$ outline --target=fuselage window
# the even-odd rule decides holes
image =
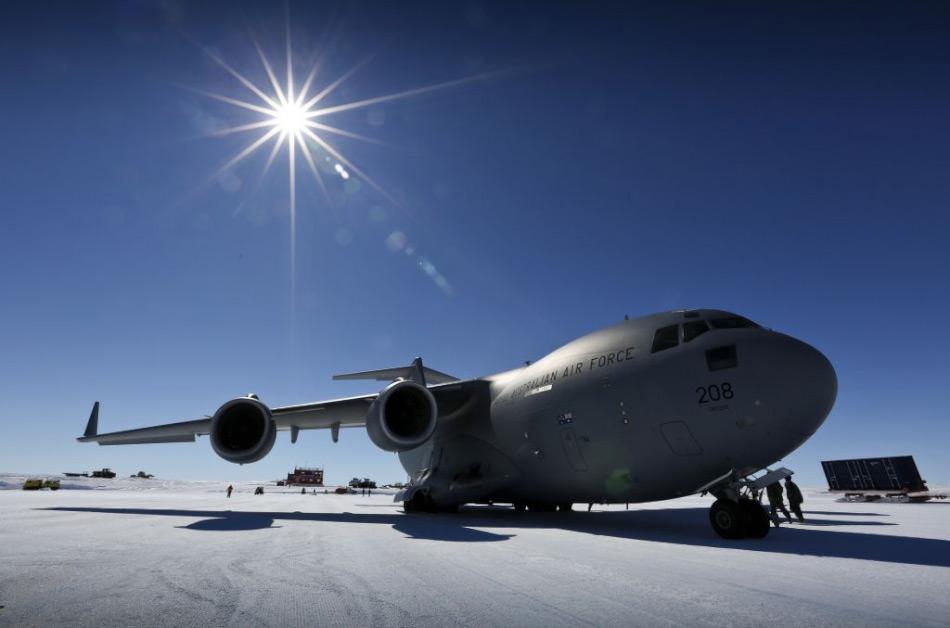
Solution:
[[[730,346],[719,347],[712,349],[706,351],[706,359],[709,372],[737,367],[737,363],[736,345],[728,345]]]
[[[683,324],[683,341],[688,342],[709,330],[707,323],[701,320],[699,321],[691,321]]]
[[[713,329],[724,329],[747,328],[759,328],[760,326],[753,322],[743,317],[737,316],[733,316],[729,317],[717,318],[708,321]]]
[[[653,353],[676,347],[679,341],[679,332],[678,325],[672,325],[658,329],[655,333],[651,351]]]

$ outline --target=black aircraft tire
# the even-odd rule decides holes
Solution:
[[[756,501],[748,499],[743,499],[738,503],[744,519],[745,536],[749,538],[763,538],[767,536],[769,532],[771,523],[768,515],[764,508]]]
[[[520,512],[524,512],[527,508],[527,504],[523,502],[515,502],[513,505],[515,511]]]
[[[729,500],[721,499],[717,499],[710,508],[709,514],[710,522],[715,532],[721,537],[725,539],[737,539],[745,537],[744,517],[739,504]]]
[[[417,513],[430,511],[429,510],[430,499],[420,491],[417,491],[410,500],[403,502],[404,512],[409,513]]]
[[[558,508],[559,512],[572,512],[573,504],[571,503],[560,503],[559,505],[558,503]]]

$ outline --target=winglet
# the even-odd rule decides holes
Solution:
[[[334,375],[333,380],[362,380],[393,381],[397,379],[408,379],[425,385],[446,383],[458,381],[458,378],[424,366],[420,357],[416,359],[408,366]]]
[[[416,357],[409,368],[408,379],[417,383],[422,386],[426,386],[425,369],[423,365],[421,357]]]
[[[84,438],[93,437],[97,435],[98,427],[98,418],[100,403],[96,400],[90,414],[84,434]]]

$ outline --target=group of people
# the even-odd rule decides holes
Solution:
[[[798,486],[792,480],[790,476],[785,479],[785,485],[784,492],[781,482],[777,481],[767,487],[766,491],[770,507],[770,517],[775,527],[779,527],[780,521],[778,515],[779,510],[783,513],[788,522],[793,521],[789,512],[786,508],[783,497],[783,492],[787,493],[789,505],[799,522],[804,522],[804,517],[801,509],[801,505],[804,501],[802,493]]]
[[[234,490],[233,485],[229,485],[226,490],[226,494],[227,498],[231,497]],[[254,494],[263,494],[263,487],[257,487]],[[372,495],[371,489],[363,489],[363,495]],[[304,486],[301,490],[301,494],[306,494],[306,489]],[[313,489],[312,493],[316,496],[317,492],[316,489]],[[324,493],[327,494],[328,490],[324,488]]]

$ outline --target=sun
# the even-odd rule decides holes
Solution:
[[[346,81],[368,62],[368,57],[321,88],[317,88],[317,73],[322,61],[318,59],[302,81],[296,81],[288,28],[285,74],[280,78],[255,38],[251,38],[267,78],[265,83],[258,85],[230,65],[218,54],[207,48],[202,48],[209,57],[241,83],[256,99],[250,101],[198,89],[194,91],[258,115],[256,120],[214,131],[209,135],[220,136],[257,131],[261,134],[217,170],[215,177],[232,168],[266,145],[272,146],[264,168],[266,174],[282,149],[287,155],[291,221],[292,229],[296,210],[296,169],[299,163],[308,169],[329,203],[330,198],[324,178],[328,176],[346,180],[353,174],[394,204],[399,204],[384,188],[343,154],[328,138],[333,136],[373,143],[381,143],[374,139],[327,123],[327,118],[334,115],[411,97],[488,78],[490,74],[476,75],[330,106],[325,101]]]
[[[282,133],[296,136],[306,127],[307,117],[307,111],[295,103],[289,103],[280,107],[273,111],[274,124]]]
[[[294,308],[295,281],[297,193],[297,169],[304,166],[312,175],[328,205],[332,203],[326,177],[348,180],[354,177],[367,184],[394,205],[400,205],[384,188],[343,154],[328,138],[332,136],[380,144],[377,140],[327,123],[327,117],[464,84],[487,78],[492,74],[475,75],[397,92],[328,106],[325,101],[345,82],[369,61],[369,57],[321,88],[317,88],[317,75],[321,60],[316,61],[303,81],[295,80],[293,58],[288,23],[285,56],[285,74],[280,78],[255,38],[251,37],[267,79],[263,84],[256,84],[225,61],[220,55],[208,48],[202,47],[205,53],[256,97],[250,101],[198,89],[194,90],[206,96],[256,114],[251,121],[215,131],[208,135],[221,136],[255,131],[260,134],[217,170],[210,179],[214,180],[233,168],[266,145],[271,145],[261,177],[268,172],[282,150],[286,153],[290,230],[289,245],[291,312]]]

